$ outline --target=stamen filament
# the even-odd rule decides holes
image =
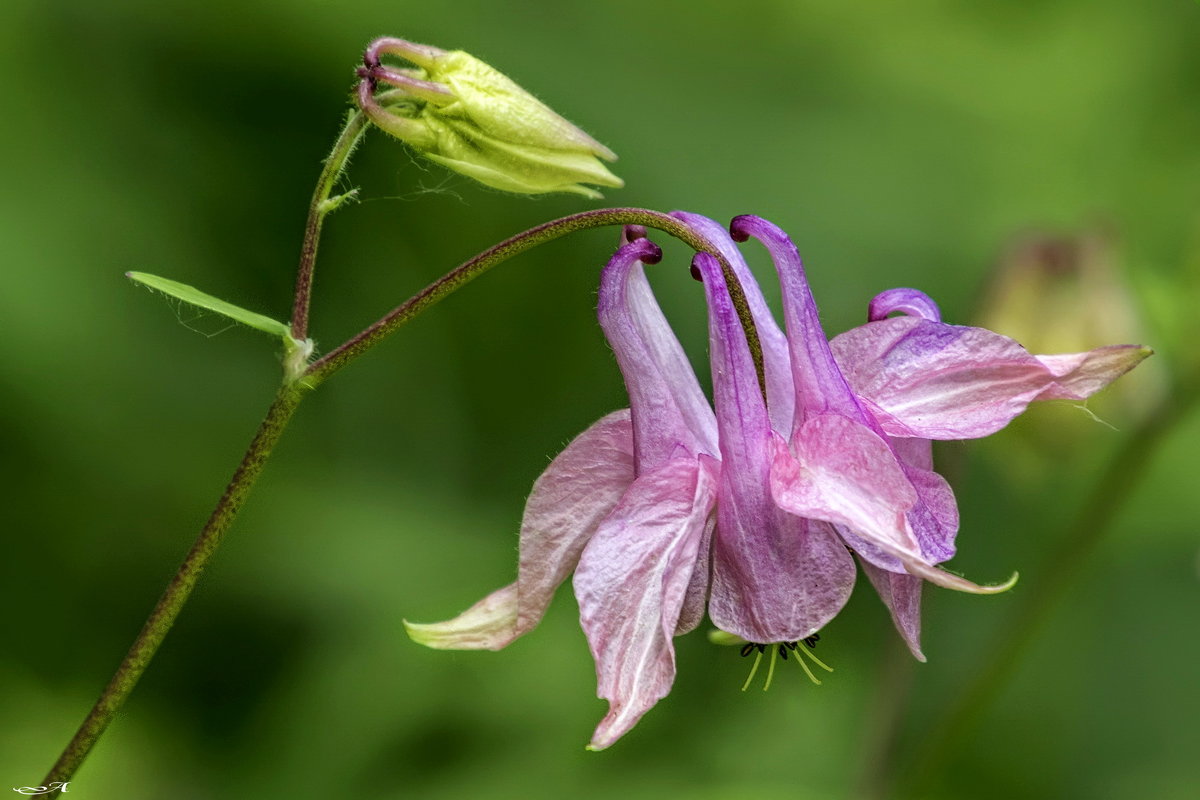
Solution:
[[[806,650],[805,654],[819,666],[828,672],[832,673],[834,669],[823,662],[810,650]]]
[[[797,654],[796,661],[805,672],[812,683],[819,686],[823,683],[814,674],[800,654],[804,648],[797,648]]]
[[[756,656],[751,670],[741,690],[745,692],[753,680],[759,667],[763,654],[762,650],[759,650]]]
[[[777,649],[772,646],[767,677],[763,689],[764,692],[769,689],[773,679],[777,657]]]

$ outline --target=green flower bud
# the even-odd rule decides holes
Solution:
[[[429,159],[494,188],[519,193],[571,192],[598,199],[602,195],[584,184],[617,187],[624,185],[599,159],[615,161],[615,154],[528,93],[506,76],[463,51],[449,51],[392,38],[380,38],[367,49],[358,92],[359,105],[375,125],[418,150]],[[382,54],[399,55],[417,67],[398,69],[380,63]]]

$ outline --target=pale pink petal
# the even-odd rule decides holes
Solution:
[[[556,589],[574,569],[582,551],[602,520],[608,515],[634,480],[633,437],[629,410],[621,410],[604,417],[571,442],[552,462],[535,483],[525,508],[520,535],[519,576],[519,606],[516,636],[528,632],[540,621]]]
[[[984,329],[943,324],[914,317],[897,317],[869,323],[836,337],[830,345],[851,386],[866,402],[885,432],[893,436],[944,439],[978,438],[996,432],[1021,413],[1032,400],[1061,397],[1084,398],[1137,364],[1149,351],[1133,346],[1102,349],[1081,355],[1035,357],[1011,339]]]
[[[1132,345],[1107,346],[1083,353],[1053,355],[1039,355],[1035,357],[1054,375],[1054,382],[1037,396],[1035,400],[1067,399],[1082,400],[1102,389],[1153,353],[1150,348]]]
[[[716,498],[717,476],[707,462],[689,458],[672,460],[652,472],[640,476],[602,524],[585,549],[575,573],[574,586],[580,607],[581,621],[597,666],[598,696],[609,701],[609,711],[596,728],[589,749],[604,749],[633,727],[643,714],[669,692],[675,676],[673,637],[698,556],[703,533]]]
[[[907,515],[918,499],[917,492],[886,443],[870,430],[840,415],[830,414],[811,418],[794,436],[791,451],[777,436],[769,480],[773,497],[782,509],[795,515],[827,521],[847,529],[843,536],[862,558],[888,571],[901,566],[905,571],[945,587],[971,593],[996,593],[1012,587],[1017,576],[998,586],[982,586],[937,568],[926,559],[910,526]]]
[[[697,556],[697,564],[687,588],[674,635],[679,636],[690,632],[699,626],[705,616],[708,604],[711,581],[711,558],[712,540],[716,525],[716,517],[711,515],[702,533]]]
[[[711,552],[716,523],[716,516],[711,514],[705,526],[697,556],[697,566],[688,587],[674,635],[682,635],[695,629],[703,620],[708,603],[711,581]],[[700,459],[706,468],[715,474],[719,473],[721,466],[720,460],[701,454]]]
[[[534,485],[526,505],[521,528],[518,582],[492,593],[455,618],[443,622],[423,624],[405,622],[410,635],[420,643],[440,649],[501,649],[536,626],[543,616],[557,588],[575,568],[581,552],[603,518],[607,516],[634,480],[632,428],[628,409],[605,416],[577,437],[553,460]]]
[[[776,502],[789,513],[823,520],[849,528],[872,544],[892,554],[900,553],[920,557],[920,547],[903,519],[918,499],[915,490],[887,443],[867,427],[839,414],[824,414],[812,417],[794,434],[790,451],[779,435],[774,438],[770,477],[771,491]]]
[[[914,576],[881,569],[864,560],[859,559],[864,571],[889,611],[896,628],[914,656],[920,661],[927,661],[920,647],[921,618],[920,613],[921,594],[924,580]]]
[[[413,641],[434,649],[447,649],[462,650],[481,649],[498,650],[510,643],[516,636],[518,584],[514,583],[495,591],[453,619],[438,623],[414,623],[404,620],[405,630]]]

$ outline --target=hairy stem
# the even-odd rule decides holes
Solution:
[[[609,225],[641,225],[661,230],[682,240],[696,250],[712,253],[721,263],[730,292],[746,332],[758,372],[760,387],[764,387],[761,345],[743,292],[730,265],[714,246],[690,228],[667,214],[641,209],[609,209],[578,214],[541,225],[509,239],[470,260],[444,276],[308,368],[298,379],[288,379],[284,384],[212,514],[108,685],[46,778],[44,784],[69,781],[135,687],[233,521],[304,394],[417,315],[495,265],[519,253],[574,231]],[[323,171],[313,200],[297,284],[297,311],[293,318],[293,338],[304,339],[312,270],[323,217],[338,200],[328,201],[328,193],[362,132],[362,114],[352,115]]]
[[[235,518],[304,393],[304,384],[288,379],[280,389],[220,500],[107,686],[44,780],[43,785],[69,781],[133,690],[188,599],[199,578]],[[293,339],[302,342],[307,338],[308,315],[314,270],[323,221],[348,195],[330,199],[330,194],[369,123],[361,110],[350,113],[321,171],[310,204],[297,275],[291,328]]]
[[[110,681],[44,780],[42,785],[69,781],[135,687],[190,595],[198,580],[238,513],[302,397],[302,390],[293,385],[282,387],[207,522]]]
[[[1031,584],[1020,597],[1019,604],[992,639],[967,684],[946,703],[941,713],[935,717],[910,768],[902,772],[896,780],[897,791],[885,794],[892,797],[923,796],[932,778],[942,770],[1016,671],[1022,656],[1050,615],[1047,611],[1062,597],[1078,570],[1111,529],[1121,508],[1133,495],[1158,449],[1167,439],[1167,434],[1191,411],[1200,395],[1196,380],[1168,393],[1164,401],[1133,431],[1108,462],[1069,530],[1040,572],[1047,578]]]
[[[548,222],[505,240],[462,264],[400,305],[356,336],[312,364],[302,379],[309,387],[317,385],[426,309],[499,263],[536,246],[576,231],[611,225],[640,225],[662,231],[684,242],[699,252],[707,252],[715,256],[721,264],[730,293],[746,334],[758,375],[760,387],[765,392],[762,350],[745,295],[731,267],[715,246],[697,234],[692,228],[664,213],[638,208],[614,208],[584,212]]]
[[[348,195],[330,200],[329,196],[336,182],[344,171],[353,152],[360,141],[368,125],[367,117],[362,111],[356,110],[350,114],[329,155],[325,161],[310,203],[296,281],[291,323],[292,337],[301,342],[308,337],[309,310],[318,245],[324,218],[340,204]]]

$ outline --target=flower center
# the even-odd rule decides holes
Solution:
[[[769,644],[746,642],[739,651],[744,658],[755,652],[756,654],[750,673],[741,690],[746,691],[752,682],[759,668],[765,653],[770,652],[767,676],[763,690],[768,690],[773,680],[777,658],[787,661],[790,654],[794,655],[794,660],[803,670],[811,682],[821,686],[821,682],[806,662],[805,657],[829,673],[834,670],[816,657],[813,651],[820,638],[819,634],[814,634],[802,640]]]

